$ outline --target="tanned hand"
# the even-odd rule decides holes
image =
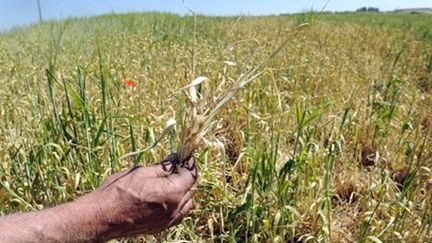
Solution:
[[[0,217],[0,242],[100,242],[115,238],[145,234],[153,234],[161,232],[181,222],[183,218],[192,208],[193,187],[197,178],[197,172],[193,157],[186,162],[184,167],[176,168],[178,163],[176,154],[172,154],[160,163],[150,167],[136,167],[127,171],[118,173],[111,176],[96,190],[72,202],[64,204],[37,212],[23,213]]]

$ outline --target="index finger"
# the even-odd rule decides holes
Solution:
[[[182,191],[188,191],[195,183],[197,179],[198,175],[195,163],[195,159],[196,158],[192,157],[185,163],[184,167],[178,168],[177,173],[173,174],[168,177],[176,189]]]

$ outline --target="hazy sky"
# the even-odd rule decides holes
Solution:
[[[183,14],[188,13],[184,7],[181,0],[69,0],[40,0],[43,19],[60,19],[72,16],[89,16],[112,12],[120,13],[122,12],[162,11]],[[274,14],[299,12],[312,9],[319,10],[324,6],[327,0],[306,0],[302,1],[296,0],[188,0],[187,3],[192,9],[198,13],[210,15],[225,15],[248,14],[258,15],[265,14]],[[0,31],[4,31],[16,26],[30,24],[38,21],[37,0],[0,0]],[[381,10],[393,10],[399,8],[432,7],[432,0],[330,0],[325,10],[335,11],[352,10],[365,6],[377,7]]]

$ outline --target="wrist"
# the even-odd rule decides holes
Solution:
[[[67,203],[39,212],[41,220],[46,222],[41,229],[41,234],[45,236],[46,239],[55,241],[72,242],[99,242],[106,227],[104,224],[101,216],[102,214],[97,197],[93,196],[93,192],[80,198],[75,201]]]
[[[109,199],[103,197],[99,191],[95,191],[81,197],[77,200],[72,202],[68,205],[67,214],[71,215],[74,219],[73,224],[77,230],[76,234],[82,234],[83,239],[87,239],[92,242],[98,242],[103,240],[107,240],[106,236],[109,232],[109,222],[107,219],[107,214],[108,214],[103,202]]]
[[[121,210],[126,208],[124,206],[118,205],[117,190],[112,188],[105,188],[101,190],[99,189],[88,194],[73,202],[73,208],[84,209],[88,210],[89,213],[84,214],[86,215],[81,222],[85,222],[90,230],[89,234],[91,235],[93,242],[104,242],[119,237],[124,236],[125,227],[121,227],[133,223],[127,215],[127,213]]]

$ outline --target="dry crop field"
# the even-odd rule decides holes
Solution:
[[[161,235],[143,237],[147,241],[237,242],[432,242],[432,236],[432,26],[432,15],[394,15],[360,14],[319,15],[313,13],[291,16],[225,18],[197,16],[195,32],[193,18],[158,13],[103,16],[46,23],[16,29],[0,35],[0,214],[34,210],[71,200],[96,188],[108,175],[136,164],[149,165],[157,162],[179,146],[172,132],[154,148],[129,156],[124,156],[147,147],[159,137],[170,117],[182,122],[188,111],[185,96],[172,94],[201,75],[209,79],[197,86],[204,107],[227,93],[241,75],[255,69],[259,74],[224,105],[215,116],[203,144],[195,154],[200,174],[193,212],[178,226]],[[267,61],[263,63],[285,40],[286,45]]]

